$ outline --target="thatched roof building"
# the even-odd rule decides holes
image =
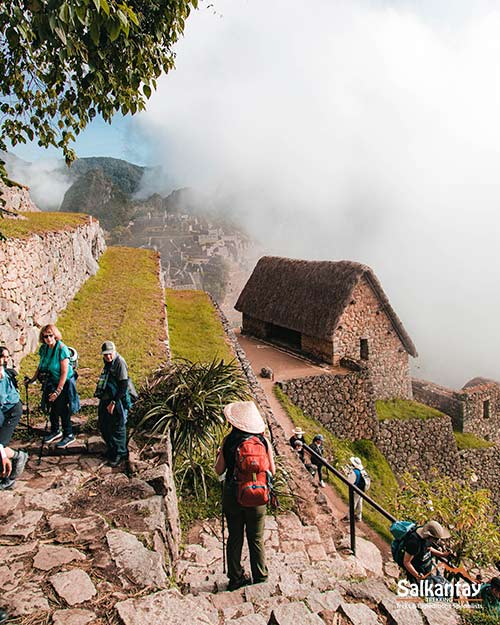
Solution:
[[[332,337],[343,313],[352,299],[355,287],[363,276],[372,288],[381,306],[388,317],[407,352],[413,357],[417,356],[416,348],[390,303],[378,279],[369,266],[351,261],[310,261],[267,256],[260,259],[238,299],[235,309],[247,315],[277,325],[286,327],[308,335],[327,338]]]
[[[408,355],[417,356],[415,346],[386,296],[378,279],[368,266],[353,261],[310,261],[267,256],[260,259],[238,299],[235,308],[243,314],[243,331],[268,340],[284,343],[297,350],[319,358],[327,362],[336,363],[343,356],[367,360],[377,369],[381,378],[388,375],[387,366],[382,366],[381,360],[388,361],[388,352],[404,353],[403,370],[407,370]],[[411,393],[409,378],[401,382],[407,391],[392,396],[406,396]]]

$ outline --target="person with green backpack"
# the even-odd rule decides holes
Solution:
[[[107,446],[107,456],[110,466],[116,467],[128,459],[126,425],[128,413],[136,394],[128,374],[128,369],[126,361],[116,350],[115,344],[111,341],[105,341],[101,347],[101,353],[103,358],[104,366],[98,381],[94,396],[99,398],[98,413],[98,423],[101,434]]]

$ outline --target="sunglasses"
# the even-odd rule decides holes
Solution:
[[[51,338],[55,335],[51,334],[45,334],[44,336],[43,334],[43,339]]]

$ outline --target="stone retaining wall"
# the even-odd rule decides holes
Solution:
[[[461,460],[463,473],[467,477],[469,473],[474,473],[478,479],[476,485],[481,488],[486,488],[491,491],[493,500],[500,510],[500,485],[499,481],[500,469],[500,445],[495,445],[494,447],[478,449],[469,449],[460,451],[459,454]]]
[[[292,402],[298,406],[308,415],[320,422],[337,437],[355,440],[362,439],[376,439],[378,432],[378,422],[375,411],[374,394],[369,372],[367,367],[361,367],[359,372],[352,371],[344,375],[337,375],[327,374],[294,379],[281,382],[281,386]]]
[[[416,468],[423,479],[429,479],[434,470],[446,475],[461,476],[461,465],[450,417],[444,416],[424,420],[415,418],[407,420],[388,419],[380,422],[379,435],[376,441],[377,446],[387,459],[392,469],[396,475],[401,475],[407,470]]]
[[[76,294],[87,278],[96,273],[98,268],[98,260],[105,248],[103,232],[97,220],[90,217],[85,224],[77,228],[35,235],[27,239],[10,239],[0,244],[0,341],[8,347],[17,366],[23,356],[34,351],[37,346],[40,327],[55,320],[58,314]]]
[[[19,212],[39,212],[40,210],[33,202],[30,196],[28,187],[22,185],[19,187],[15,186],[9,187],[0,182],[0,198],[4,200],[5,203],[4,208],[8,210]]]

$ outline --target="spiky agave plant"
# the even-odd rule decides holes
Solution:
[[[200,460],[208,455],[213,455],[215,446],[220,440],[226,423],[223,414],[223,407],[229,402],[249,399],[246,381],[235,361],[228,363],[214,360],[210,363],[191,362],[187,360],[177,360],[160,368],[149,378],[141,389],[139,399],[134,408],[132,417],[135,432],[164,436],[170,436],[174,463],[174,467],[186,469],[191,463],[191,468],[199,473]]]

